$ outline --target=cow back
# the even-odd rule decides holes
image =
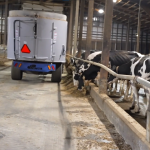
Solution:
[[[111,65],[119,66],[124,64],[128,62],[132,59],[139,56],[138,55],[138,54],[134,52],[130,51],[132,52],[128,51],[116,50],[114,51],[110,51],[110,56],[109,60],[111,61]]]

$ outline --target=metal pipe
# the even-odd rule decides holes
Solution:
[[[139,0],[139,9],[138,16],[138,20],[137,33],[137,44],[136,51],[139,52],[139,47],[140,35],[140,31],[141,21],[140,23],[141,15],[140,13],[141,9],[141,0]]]
[[[6,46],[7,42],[7,20],[8,6],[8,0],[6,0],[5,3],[5,25],[4,38],[4,43]]]
[[[82,40],[83,24],[84,14],[84,10],[85,0],[81,0],[80,13],[80,28],[79,35],[79,39],[78,52],[77,57],[80,57],[81,56],[81,52]]]
[[[76,8],[75,21],[75,25],[74,38],[74,43],[73,52],[73,56],[75,56],[77,49],[77,42],[78,30],[78,26],[79,12],[79,0],[76,0]]]

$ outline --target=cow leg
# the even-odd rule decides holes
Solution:
[[[98,72],[97,75],[96,80],[95,78],[96,84],[99,88],[99,82],[100,76],[100,72]]]
[[[118,82],[119,79],[117,78],[115,83],[115,87],[114,91],[117,92]]]
[[[111,95],[112,88],[112,84],[110,84],[112,83],[108,84],[108,90],[109,88],[108,95]]]
[[[108,83],[108,85],[109,93],[107,94],[111,95],[113,87],[113,83],[117,82],[115,81],[119,79],[118,78],[116,78],[114,79]]]
[[[114,81],[115,85],[113,92],[115,95],[117,91],[118,79],[117,77]]]
[[[135,100],[137,100],[137,108],[136,113],[139,113],[140,111],[139,103],[139,99],[137,90],[136,85],[133,80],[131,80],[131,84],[133,92],[133,100],[132,104],[130,108],[130,110],[133,110],[135,107]]]
[[[150,111],[150,89],[149,89],[145,87],[144,90],[146,95],[147,103],[146,111],[144,116],[146,117],[147,115],[147,111]]]
[[[130,83],[127,79],[126,91],[124,96],[124,100],[128,100],[129,91],[130,85]]]
[[[121,96],[123,92],[123,84],[124,84],[123,80],[120,80],[120,91],[119,92]]]
[[[129,94],[128,98],[131,102],[133,98],[133,92],[131,84],[129,86],[130,92],[130,96]],[[129,83],[130,83],[130,82],[129,81]]]
[[[122,90],[122,94],[125,95],[125,88],[127,84],[127,80],[123,80],[123,85]]]

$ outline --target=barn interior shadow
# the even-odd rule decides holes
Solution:
[[[61,124],[63,128],[65,131],[65,137],[64,146],[64,150],[71,150],[71,142],[72,138],[71,140],[72,134],[72,129],[68,119],[64,111],[64,108],[62,103],[61,96],[60,84],[58,82],[58,100],[59,110],[59,114],[61,122]]]

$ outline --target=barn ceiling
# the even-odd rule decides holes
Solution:
[[[121,2],[114,3],[113,19],[118,22],[127,24],[128,22],[129,19],[130,21],[130,26],[137,28],[138,20],[139,3],[139,0],[118,0]],[[141,3],[141,29],[144,31],[149,31],[150,29],[150,0],[142,0]],[[105,6],[105,0],[95,0],[95,8],[100,8]]]
[[[139,4],[139,0],[116,0],[119,2],[115,3],[114,2],[113,20],[119,23],[127,24],[128,22],[129,19],[130,21],[130,26],[134,27],[132,28],[137,28],[138,18]],[[25,2],[34,3],[45,6],[45,5],[49,6],[53,4],[51,3],[55,3],[56,5],[63,4],[65,9],[64,9],[66,14],[70,14],[69,13],[70,0],[8,0],[9,4],[11,4],[15,5],[25,3]],[[150,0],[142,0],[141,3],[141,30],[148,32],[150,32]],[[94,17],[102,15],[95,10],[101,8],[105,9],[105,0],[95,0],[94,9],[95,7],[94,16]],[[90,0],[86,0],[85,9],[85,15],[87,15],[88,9],[88,1]],[[5,4],[5,0],[0,0],[0,5],[4,5]]]

